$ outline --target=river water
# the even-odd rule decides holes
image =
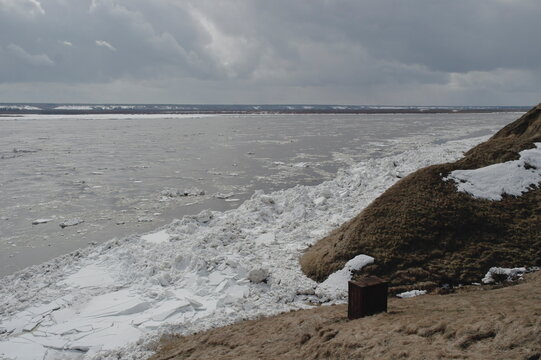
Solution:
[[[334,177],[338,169],[362,160],[397,154],[417,143],[423,144],[490,134],[519,117],[520,113],[396,114],[262,114],[240,115],[173,115],[159,114],[137,115],[32,115],[0,117],[0,277],[93,243],[101,243],[115,237],[124,237],[134,233],[145,233],[169,223],[174,219],[206,209],[225,210],[236,207],[258,190],[271,191],[301,185],[317,184]],[[60,227],[66,221],[72,226]]]

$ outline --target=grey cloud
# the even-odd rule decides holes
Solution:
[[[95,43],[97,46],[104,47],[112,51],[116,51],[116,48],[113,46],[108,42],[104,40],[96,40]]]
[[[14,44],[10,44],[6,47],[8,51],[19,60],[20,60],[24,63],[34,66],[51,66],[55,63],[45,54],[30,54],[21,47]]]
[[[27,18],[41,15],[45,15],[45,11],[42,7],[40,2],[36,0],[0,0],[0,12]]]
[[[92,101],[92,91],[100,89],[100,96],[110,95],[110,101],[129,101],[125,96],[138,101],[205,102],[263,102],[424,103],[429,100],[440,104],[502,101],[507,104],[531,102],[538,96],[530,84],[540,80],[541,47],[536,46],[531,36],[537,33],[537,21],[541,11],[541,3],[533,0],[453,0],[413,0],[407,1],[385,0],[272,0],[152,0],[0,0],[0,82],[13,84],[24,98],[24,83],[35,89],[37,83],[52,84],[54,89],[66,88],[65,93],[76,94],[83,101]]]

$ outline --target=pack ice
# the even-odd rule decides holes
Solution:
[[[336,303],[344,300],[346,283],[353,271],[374,260],[362,254],[321,285],[303,275],[297,260],[305,249],[327,233],[352,217],[402,176],[430,164],[454,160],[482,138],[449,142],[443,145],[414,145],[412,150],[385,158],[369,160],[340,171],[335,179],[316,186],[300,186],[268,194],[258,191],[238,208],[224,212],[204,211],[197,215],[185,217],[154,233],[112,240],[99,246],[89,247],[0,279],[0,358],[21,360],[48,359],[143,359],[150,355],[156,340],[162,334],[172,332],[187,334],[263,315],[270,315],[294,309],[308,308],[314,303]]]

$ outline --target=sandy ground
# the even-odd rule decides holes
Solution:
[[[419,359],[521,359],[536,360],[541,358],[541,271],[528,275],[516,284],[504,288],[468,287],[450,295],[426,295],[408,299],[389,298],[389,312],[351,321],[347,320],[347,305],[328,306],[282,314],[278,316],[249,321],[185,337],[175,337],[164,339],[159,352],[151,360],[180,359],[398,359],[402,358]]]

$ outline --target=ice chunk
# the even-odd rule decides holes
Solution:
[[[248,275],[248,279],[253,283],[260,283],[266,280],[268,276],[268,271],[265,269],[260,269],[254,269],[250,271]]]
[[[78,339],[71,342],[67,347],[67,349],[79,350],[95,348],[103,350],[112,350],[118,347],[118,344],[126,344],[130,342],[133,342],[140,338],[143,333],[135,327],[131,325],[123,323],[112,323],[110,327],[98,330],[87,334]]]
[[[227,286],[229,282],[228,280],[224,280],[216,287],[215,292],[218,293],[222,292]]]
[[[32,222],[32,225],[37,225],[47,223],[53,220],[54,219],[48,218],[39,218],[41,219],[37,219]]]
[[[258,245],[269,245],[275,242],[275,234],[273,233],[265,233],[256,238],[255,243]]]
[[[30,307],[25,310],[29,312],[36,315],[45,315],[50,313],[61,308],[61,307],[56,301],[50,303],[37,306]]]
[[[11,318],[11,319],[0,324],[0,328],[5,330],[6,332],[11,333],[21,333],[27,324],[34,318],[34,314],[27,311],[22,311],[15,316]]]
[[[229,193],[216,193],[214,196],[215,198],[220,199],[228,199],[235,195],[233,194],[235,193],[231,192]]]
[[[95,297],[82,307],[80,314],[81,317],[95,317],[93,318],[127,315],[141,312],[146,310],[150,307],[150,303],[139,298],[139,297],[130,295],[129,290],[125,289],[109,293]]]
[[[6,341],[0,341],[0,359],[17,360],[30,360],[43,359],[46,353],[47,349],[40,344],[34,342],[30,340],[19,337],[18,338],[10,339]]]
[[[115,284],[115,281],[112,277],[109,269],[100,266],[96,264],[92,264],[86,266],[82,268],[74,274],[68,276],[68,277],[61,283],[81,288],[96,287],[108,287]]]
[[[200,302],[192,298],[186,298],[186,299],[194,309],[199,310],[204,310],[205,308],[205,306]]]
[[[162,190],[160,194],[163,196],[172,198],[177,197],[198,196],[206,195],[204,191],[197,188],[192,188],[190,189],[181,190],[175,189],[166,189]]]
[[[208,277],[209,282],[208,284],[212,286],[214,286],[218,285],[226,279],[226,277],[222,273],[218,271],[213,271]]]
[[[93,356],[89,353],[78,350],[58,350],[49,348],[46,355],[42,360],[84,360],[86,355],[87,357]]]
[[[84,222],[85,221],[79,218],[72,218],[74,219],[70,219],[66,220],[59,224],[60,227],[63,228],[71,226],[75,226]]]
[[[162,230],[155,233],[153,233],[141,236],[141,239],[151,243],[157,244],[169,242],[169,241],[171,237],[167,231],[168,230]]]
[[[41,344],[43,346],[47,348],[59,349],[63,349],[68,342],[68,340],[59,336],[45,336],[47,337],[39,336],[35,336],[32,334],[26,334],[18,338],[31,341],[35,343]]]
[[[249,287],[244,285],[243,286],[239,285],[234,285],[227,290],[227,294],[232,297],[237,299],[241,299],[248,296],[249,294]]]
[[[200,214],[195,215],[195,219],[199,222],[202,223],[206,223],[210,222],[213,218],[212,212],[208,210],[204,210],[199,213]]]
[[[186,300],[176,300],[174,301],[169,301],[165,303],[156,309],[152,311],[151,319],[154,321],[163,321],[172,316],[180,312],[185,312],[191,309],[190,305],[192,304]]]

